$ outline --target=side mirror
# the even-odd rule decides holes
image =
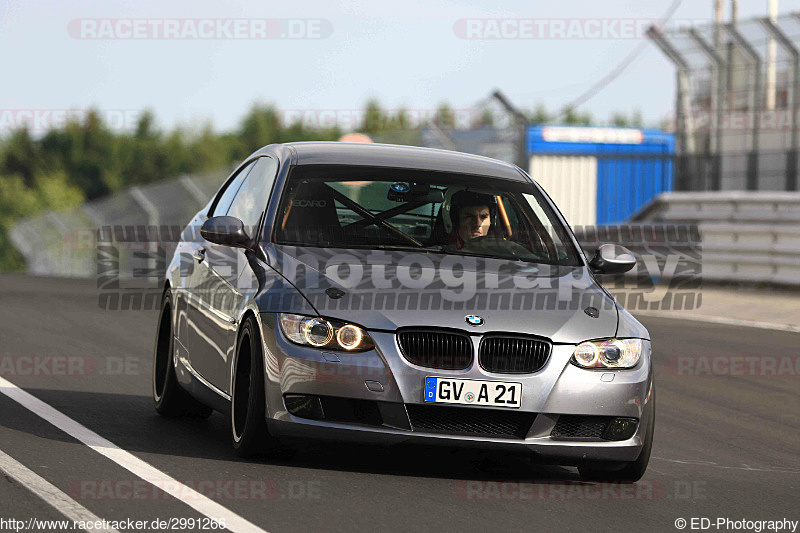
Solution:
[[[236,217],[222,216],[214,216],[205,221],[201,228],[201,233],[202,237],[212,243],[233,247],[238,247],[248,249],[250,246],[250,237],[246,234],[242,221]]]
[[[598,247],[594,256],[589,263],[589,266],[594,272],[604,274],[614,274],[627,272],[633,268],[636,264],[636,260],[633,254],[626,248],[619,245],[606,243]]]

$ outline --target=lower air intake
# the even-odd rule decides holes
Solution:
[[[595,416],[565,415],[561,415],[551,433],[551,437],[560,438],[602,438],[612,417]]]
[[[535,417],[535,413],[477,408],[469,408],[407,404],[406,408],[414,431],[460,435],[497,437],[521,439],[525,437]]]

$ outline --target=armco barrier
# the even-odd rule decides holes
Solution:
[[[9,234],[12,243],[25,256],[28,274],[47,276],[91,278],[98,275],[98,261],[97,230],[104,227],[183,226],[188,223],[192,215],[206,203],[228,174],[226,170],[194,176],[182,176],[176,179],[130,188],[100,199],[86,203],[72,210],[46,212],[21,220],[12,227]],[[123,244],[124,252],[130,257],[153,254],[159,243],[146,243]],[[120,279],[133,277],[132,269],[137,267],[134,261],[117,261],[121,266]],[[153,260],[145,258],[137,268],[147,268]]]
[[[696,224],[702,239],[702,278],[708,280],[800,286],[800,193],[792,192],[736,192],[664,193],[634,217],[633,224]]]

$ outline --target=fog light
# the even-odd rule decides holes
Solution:
[[[616,418],[610,422],[604,433],[602,438],[607,440],[618,441],[630,439],[635,433],[638,426],[638,419],[632,418]]]
[[[285,395],[284,402],[288,411],[293,415],[303,418],[316,419],[324,419],[324,414],[320,400],[317,396],[303,395]]]

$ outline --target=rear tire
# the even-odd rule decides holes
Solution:
[[[265,393],[263,355],[261,348],[261,340],[256,322],[252,317],[248,317],[241,328],[237,341],[237,353],[231,399],[231,422],[233,447],[237,455],[244,458],[260,456],[280,457],[286,458],[292,451],[281,447],[276,438],[269,434],[266,424],[266,397]]]
[[[156,344],[154,353],[153,396],[155,409],[162,416],[170,418],[181,416],[207,418],[212,414],[212,409],[200,403],[190,396],[179,384],[175,375],[174,358],[174,337],[172,332],[171,293],[167,290],[163,298],[156,338]]]
[[[641,479],[644,475],[646,471],[651,453],[654,434],[655,418],[655,389],[653,389],[652,408],[643,446],[639,456],[635,461],[628,462],[621,465],[616,464],[591,463],[579,467],[579,472],[582,479],[587,480],[626,483],[633,483]]]

